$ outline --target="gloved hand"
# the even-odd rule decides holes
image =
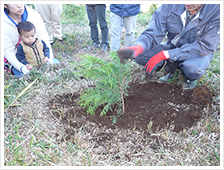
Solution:
[[[149,75],[157,68],[156,65],[162,61],[165,60],[167,60],[166,56],[165,56],[163,51],[160,52],[156,54],[151,58],[149,60],[144,67],[148,73]]]
[[[22,66],[20,69],[21,72],[25,75],[25,74],[29,74],[31,72],[25,67],[27,66]]]
[[[136,46],[132,46],[121,49],[117,51],[118,55],[120,59],[120,62],[123,63],[125,62],[125,59],[135,58],[136,57],[140,54],[143,53],[143,47],[139,45],[134,45]]]

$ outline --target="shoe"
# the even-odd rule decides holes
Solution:
[[[157,72],[163,71],[167,65],[167,60],[162,60],[164,61],[160,62],[160,66],[158,63],[158,67],[154,70]]]
[[[180,76],[181,70],[177,70],[177,69],[173,71],[168,74],[167,75],[160,78],[158,80],[159,83],[169,83],[174,81],[175,80]]]
[[[100,47],[98,43],[97,45],[94,41],[93,45],[88,48],[89,50],[93,50],[99,48]]]
[[[47,64],[56,64],[60,62],[58,59],[54,58],[50,59],[49,58]]]
[[[101,48],[103,52],[107,52],[108,46],[106,44],[102,44]]]
[[[192,81],[188,80],[185,78],[184,82],[182,84],[182,88],[183,90],[187,90],[194,89],[196,86],[197,88],[197,80]]]
[[[59,63],[59,60],[55,58],[51,59],[53,60],[53,64],[55,64]]]
[[[66,35],[62,35],[62,37],[57,39],[61,42],[63,42],[66,38],[67,40],[67,36]]]

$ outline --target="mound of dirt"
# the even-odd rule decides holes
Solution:
[[[105,126],[112,129],[118,128],[125,129],[137,129],[145,132],[149,129],[155,131],[170,125],[174,125],[173,131],[178,132],[186,128],[190,127],[202,117],[202,112],[204,107],[212,102],[212,98],[211,93],[206,86],[200,86],[192,90],[183,91],[181,87],[173,84],[161,84],[154,82],[148,82],[143,84],[139,83],[130,83],[129,96],[125,100],[126,110],[125,114],[119,115],[113,112],[109,112],[104,116],[100,116],[100,108],[97,109],[95,115],[87,115],[86,110],[77,105],[79,94],[71,94],[56,95],[49,103],[50,109],[54,116],[75,128],[79,128],[88,121],[94,123],[100,127]],[[116,123],[111,122],[116,114]]]
[[[206,106],[207,104],[211,104],[212,100],[212,98],[211,91],[207,88],[204,87],[206,86],[198,86],[197,88],[193,89],[193,91],[191,97],[191,103],[196,104],[203,106]]]

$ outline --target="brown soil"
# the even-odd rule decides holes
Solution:
[[[190,127],[202,117],[203,108],[212,103],[212,97],[210,92],[206,86],[200,86],[192,90],[183,91],[181,87],[173,84],[161,84],[154,82],[149,82],[145,83],[130,83],[129,96],[125,99],[126,107],[126,113],[122,115],[117,115],[116,123],[112,123],[112,116],[117,114],[109,112],[104,116],[100,116],[100,109],[99,107],[94,116],[90,115],[87,115],[86,110],[77,105],[79,94],[71,94],[56,95],[55,98],[50,101],[50,108],[54,116],[59,119],[77,129],[88,122],[86,121],[92,122],[99,127],[103,127],[105,126],[109,129],[113,129],[117,128],[127,130],[133,130],[138,129],[138,130],[146,133],[149,128],[154,131],[167,127],[171,125],[175,125],[173,129],[174,132],[178,132],[186,128]],[[71,129],[67,129],[66,133],[70,134]],[[108,134],[106,138],[112,138]],[[70,139],[69,134],[66,140]],[[103,136],[103,134],[99,134],[97,135]]]

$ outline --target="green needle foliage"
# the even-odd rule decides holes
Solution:
[[[119,58],[115,53],[111,53],[110,56],[112,58],[105,60],[87,55],[81,56],[82,60],[79,67],[80,72],[84,77],[89,79],[95,82],[95,86],[93,88],[89,88],[85,90],[81,93],[80,100],[78,104],[84,108],[88,108],[87,110],[87,114],[94,115],[96,109],[100,106],[104,106],[100,114],[101,116],[105,115],[110,110],[119,113],[125,112],[125,106],[124,99],[128,94],[127,88],[129,88],[128,84],[131,80],[131,67],[130,63],[125,64],[121,64]]]

